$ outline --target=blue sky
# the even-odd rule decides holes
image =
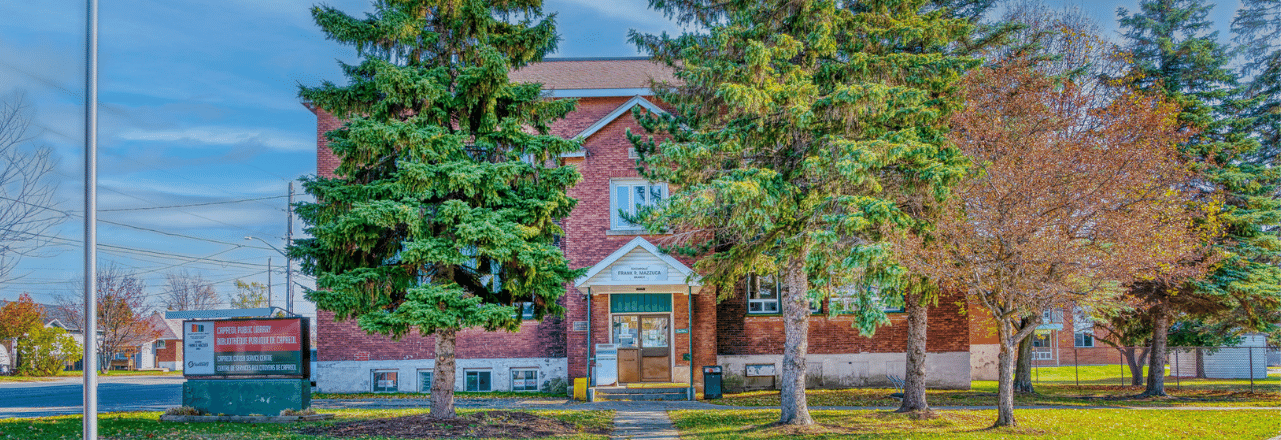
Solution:
[[[289,180],[315,173],[315,118],[296,99],[297,85],[342,79],[334,60],[357,61],[352,50],[327,41],[310,20],[310,1],[278,0],[168,1],[102,0],[100,7],[100,89],[99,219],[129,225],[99,224],[100,261],[137,272],[147,280],[152,297],[164,291],[164,273],[183,269],[215,282],[220,294],[232,293],[234,279],[266,282],[266,259],[274,256],[276,304],[283,302],[283,258],[260,242],[244,240],[245,235],[259,237],[283,248],[286,222],[284,197]],[[0,98],[25,97],[33,124],[29,147],[50,146],[60,162],[52,178],[60,183],[57,209],[77,213],[82,210],[84,2],[79,0],[5,1],[0,7]],[[647,8],[644,0],[547,0],[544,10],[557,13],[562,40],[556,57],[637,56],[625,39],[629,28],[644,32],[679,31],[677,26]],[[44,303],[60,292],[70,292],[81,273],[82,218],[73,218],[50,233],[59,245],[49,247],[42,258],[25,258],[14,273],[23,278],[0,284],[0,299],[12,299],[25,290]],[[1136,8],[1137,0],[1064,1],[1049,3],[1078,5],[1114,36],[1116,7]],[[1222,1],[1212,16],[1224,34],[1238,3]],[[326,3],[355,14],[371,9],[368,0],[333,0]],[[310,311],[297,289],[298,310]],[[302,285],[313,286],[311,278],[296,277]],[[164,206],[206,204],[154,210]]]

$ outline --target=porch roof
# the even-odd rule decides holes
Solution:
[[[635,293],[642,292],[655,293],[674,292],[676,287],[687,286],[694,292],[701,290],[701,277],[693,270],[643,238],[638,236],[591,267],[585,275],[575,280],[575,288],[586,294],[589,288],[595,293]]]

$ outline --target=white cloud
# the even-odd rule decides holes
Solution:
[[[314,139],[299,139],[296,134],[273,130],[215,127],[193,127],[182,129],[135,129],[122,132],[116,136],[123,140],[163,142],[192,142],[211,145],[235,145],[249,143],[259,144],[269,149],[285,151],[311,151],[315,149]]]

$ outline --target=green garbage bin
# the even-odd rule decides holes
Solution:
[[[704,392],[704,399],[718,399],[722,398],[722,375],[723,371],[721,366],[703,366]]]

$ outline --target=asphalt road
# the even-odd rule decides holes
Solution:
[[[0,418],[31,417],[82,413],[83,389],[80,377],[70,377],[46,382],[0,383]],[[100,377],[98,389],[98,412],[131,411],[160,411],[181,404],[183,376],[122,376],[118,377]]]

